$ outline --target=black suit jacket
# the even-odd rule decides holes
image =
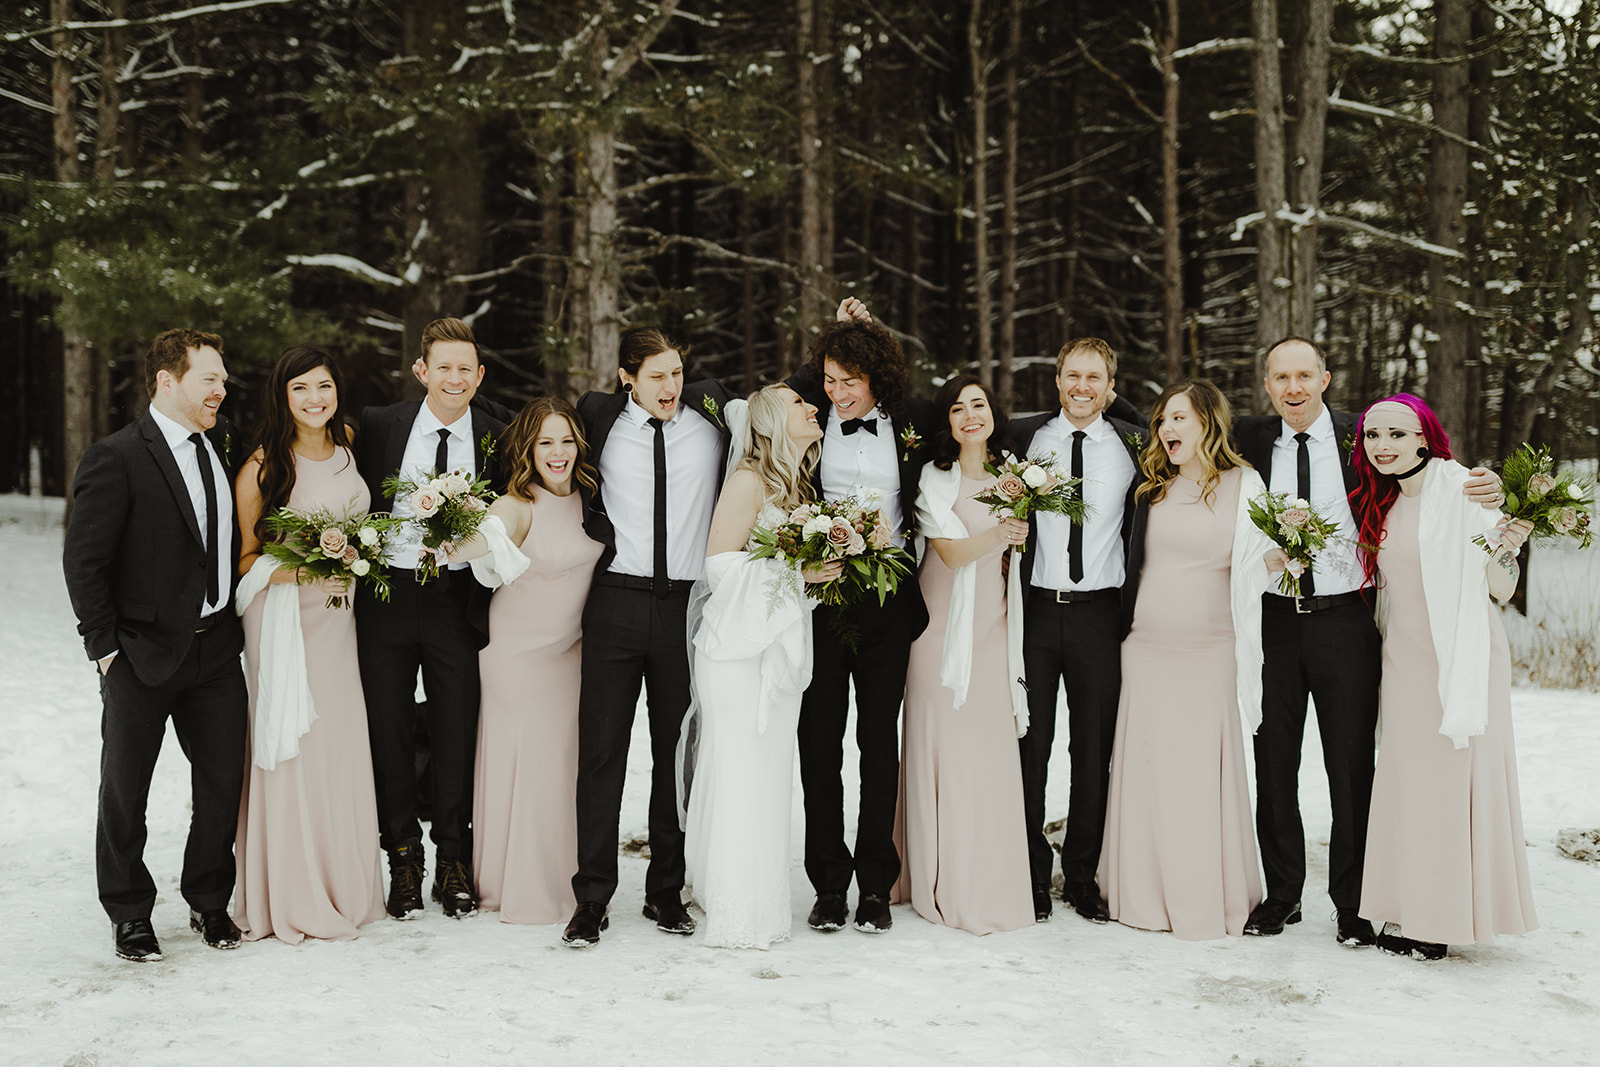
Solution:
[[[609,392],[590,391],[582,395],[576,404],[588,446],[588,462],[594,469],[603,490],[603,480],[599,473],[601,456],[611,431],[631,400],[631,394],[625,391]],[[723,411],[732,397],[727,388],[715,379],[704,379],[685,385],[680,395],[680,404],[684,410],[708,421],[718,432],[723,447],[717,475],[719,489],[723,477],[730,434]],[[605,511],[602,492],[595,492],[584,497],[584,528],[589,537],[603,545],[604,550],[596,565],[596,575],[605,572],[616,555],[615,531],[612,521]]]
[[[154,687],[168,680],[181,665],[195,637],[206,590],[205,554],[200,526],[188,490],[163,432],[148,413],[89,448],[78,466],[73,483],[74,508],[65,535],[63,564],[67,587],[88,656],[95,661],[115,651],[125,656],[141,683]],[[233,466],[231,425],[221,418],[207,436],[229,475],[226,484],[217,486],[219,521],[232,523],[235,550],[240,542],[232,490]],[[232,581],[216,625],[243,648],[243,633],[231,605],[237,567],[228,566]]]
[[[1273,446],[1281,434],[1283,426],[1281,418],[1275,415],[1243,416],[1234,423],[1234,436],[1239,452],[1258,472],[1270,490],[1272,481],[1272,465]],[[1328,409],[1334,425],[1335,437],[1347,492],[1354,490],[1358,480],[1350,457],[1354,443],[1353,436],[1360,416]]]

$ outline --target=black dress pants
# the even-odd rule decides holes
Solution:
[[[241,642],[236,618],[219,620],[209,632],[197,635],[175,675],[157,686],[140,682],[125,653],[117,656],[100,680],[103,705],[101,774],[96,837],[96,864],[99,898],[113,923],[150,917],[156,897],[156,886],[142,856],[147,839],[146,804],[168,717],[191,769],[192,813],[180,884],[182,895],[192,908],[203,911],[227,907],[235,882],[234,844],[244,781],[247,737],[247,694],[238,652]]]
[[[1102,591],[1093,601],[1061,604],[1044,591],[1029,589],[1025,611],[1024,656],[1030,720],[1027,734],[1019,740],[1031,878],[1035,888],[1049,888],[1052,874],[1052,851],[1044,833],[1046,781],[1056,727],[1058,688],[1064,681],[1068,705],[1070,784],[1066,831],[1061,853],[1061,867],[1066,883],[1095,881],[1104,830],[1111,760],[1121,685],[1119,600],[1115,590]]]
[[[1296,614],[1292,600],[1265,594],[1263,614],[1263,683],[1262,722],[1253,740],[1257,791],[1257,832],[1269,899],[1289,903],[1300,902],[1306,876],[1305,837],[1298,802],[1298,782],[1308,694],[1314,699],[1329,786],[1332,820],[1329,856],[1329,894],[1336,908],[1359,908],[1366,835],[1375,762],[1375,733],[1381,665],[1381,642],[1369,604],[1361,600],[1309,614]]]
[[[382,847],[387,851],[421,840],[416,759],[416,678],[420,667],[427,699],[420,707],[427,720],[434,791],[431,830],[437,860],[459,860],[470,865],[473,786],[480,698],[478,665],[479,635],[468,623],[467,607],[474,580],[469,570],[443,571],[422,586],[409,570],[391,569],[391,598],[385,604],[363,586],[358,596],[358,658],[366,704]]]
[[[591,589],[583,615],[582,683],[579,707],[579,763],[576,789],[578,869],[572,880],[576,901],[607,904],[617,889],[620,811],[631,735],[641,684],[646,690],[651,741],[652,770],[648,827],[651,856],[644,883],[647,901],[679,897],[685,881],[684,835],[678,821],[675,776],[676,746],[690,696],[686,622],[688,583],[669,597],[658,598],[648,590],[607,585],[603,575]]]

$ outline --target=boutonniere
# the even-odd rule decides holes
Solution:
[[[231,431],[225,431],[223,439],[222,458],[225,465],[231,460],[232,446],[232,440]]]
[[[493,457],[495,450],[495,441],[487,430],[480,439],[479,446],[485,461]]]
[[[909,462],[912,453],[922,445],[922,439],[913,426],[907,425],[900,433],[899,438],[903,447],[902,462]]]
[[[1354,448],[1354,440],[1353,431],[1351,431],[1340,441],[1340,446],[1346,454],[1352,453]]]
[[[719,413],[719,407],[713,396],[707,395],[702,398],[702,407],[714,424],[720,428],[722,425]]]
[[[1125,440],[1129,447],[1136,452],[1141,451],[1144,445],[1143,435],[1135,431],[1125,435]]]

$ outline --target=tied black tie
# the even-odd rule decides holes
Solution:
[[[1082,528],[1081,524],[1071,523],[1069,535],[1069,573],[1071,581],[1075,583],[1082,581],[1084,574],[1083,559]],[[1071,478],[1079,480],[1079,492],[1082,493],[1081,480],[1084,474],[1083,442],[1086,436],[1086,431],[1076,430],[1072,433],[1073,441],[1071,455]]]
[[[450,432],[448,428],[442,428],[437,431],[439,439],[436,449],[434,471],[435,476],[441,476],[448,472],[448,441]]]
[[[841,423],[841,432],[846,435],[853,435],[859,430],[863,430],[875,436],[878,434],[877,418],[861,418],[847,419]]]
[[[206,510],[203,526],[205,539],[206,601],[208,605],[220,605],[220,598],[218,556],[218,501],[210,455],[205,447],[202,435],[197,432],[190,435],[189,439],[195,446],[199,472],[203,488]]]
[[[666,449],[664,435],[664,422],[656,417],[647,420],[654,430],[653,456],[654,460],[654,517],[653,536],[654,550],[652,580],[652,593],[659,598],[667,597],[671,585],[668,564],[667,479]]]
[[[1297,496],[1309,503],[1311,498],[1310,473],[1310,461],[1308,445],[1309,433],[1301,432],[1294,435],[1297,445]],[[1306,567],[1300,578],[1301,595],[1308,597],[1314,594],[1314,582],[1310,567]]]

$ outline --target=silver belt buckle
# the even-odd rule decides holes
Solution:
[[[1308,598],[1300,596],[1293,597],[1296,613],[1302,615],[1314,613],[1309,607],[1304,606],[1304,603]]]
[[[1068,604],[1073,603],[1072,596],[1075,591],[1069,590],[1058,590],[1053,591],[1056,604]]]

